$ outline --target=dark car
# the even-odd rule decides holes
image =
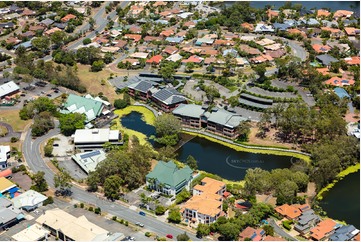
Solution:
[[[173,239],[173,235],[171,234],[167,234],[166,237],[170,239]]]
[[[145,212],[141,211],[138,213],[143,216],[146,216]]]
[[[51,94],[47,94],[46,96],[51,97]]]

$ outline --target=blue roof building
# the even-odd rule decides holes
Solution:
[[[328,239],[331,241],[349,241],[357,235],[360,231],[357,229],[352,225],[345,225],[347,226],[343,226],[337,229],[333,235]]]
[[[292,26],[286,23],[274,23],[273,25],[274,29],[282,31],[286,31],[287,29],[291,27]]]
[[[335,94],[341,99],[347,97],[345,98],[350,98],[350,96],[346,91],[345,89],[338,87],[337,86],[334,90]]]

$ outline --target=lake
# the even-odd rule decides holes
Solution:
[[[314,8],[318,9],[325,8],[330,8],[331,11],[342,10],[347,10],[356,12],[359,16],[360,10],[360,2],[358,1],[292,1],[292,4],[302,4],[302,6],[309,10]],[[277,9],[282,6],[287,2],[285,1],[250,1],[250,6],[254,8],[263,8],[267,5],[271,5],[273,9]],[[230,6],[235,2],[233,1],[225,2],[226,6]]]
[[[327,216],[335,219],[342,220],[348,223],[353,225],[360,230],[360,172],[356,172],[348,175],[342,180],[336,183],[334,187],[323,196],[325,198],[320,202],[320,206],[327,212]]]
[[[261,154],[257,154],[245,152],[241,152],[203,138],[186,135],[182,135],[186,143],[177,150],[177,159],[184,162],[190,154],[198,161],[198,168],[201,170],[218,175],[225,179],[238,181],[244,178],[247,169],[259,167],[265,170],[270,170],[278,168],[289,168],[292,163],[292,157],[284,156]],[[151,125],[146,124],[142,119],[142,115],[137,112],[133,112],[121,118],[121,122],[124,127],[146,134],[148,137],[155,134],[155,128]],[[155,141],[150,140],[153,146]]]

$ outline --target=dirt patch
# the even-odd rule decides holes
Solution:
[[[157,160],[153,159],[151,161],[151,171],[152,171],[158,162]]]
[[[264,194],[260,195],[256,195],[256,198],[257,202],[261,202],[269,204],[275,207],[276,205],[276,197],[271,196],[273,195],[267,195]]]
[[[31,179],[28,175],[24,174],[21,172],[17,172],[12,175],[12,179],[11,180],[15,183],[19,185],[23,190],[29,190],[32,184],[32,180]]]

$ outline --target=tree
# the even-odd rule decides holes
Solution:
[[[169,212],[168,218],[167,218],[169,222],[176,223],[177,223],[177,224],[181,222],[181,218],[180,209],[178,207],[174,207],[170,209]]]
[[[213,86],[206,86],[204,90],[206,93],[206,95],[208,99],[211,102],[209,103],[213,103],[215,98],[219,98],[220,96],[220,94],[218,90],[215,86],[211,85]]]
[[[185,72],[189,73],[192,72],[192,71],[195,66],[196,65],[192,62],[188,62],[187,64],[186,62],[185,71]]]
[[[198,166],[197,165],[197,161],[193,156],[189,155],[186,160],[186,164],[193,170],[197,170]]]
[[[258,82],[263,83],[265,79],[266,66],[263,64],[258,64],[254,69],[258,76],[259,76],[258,81]]]
[[[158,73],[166,80],[172,80],[173,78],[174,73],[175,75],[175,67],[173,63],[171,62],[165,62],[165,64],[162,64],[160,69]]]
[[[66,38],[66,33],[62,31],[55,31],[51,36],[50,38],[51,40],[56,46],[60,47],[64,44],[65,36]]]
[[[33,47],[40,51],[44,52],[48,50],[50,46],[50,39],[48,37],[42,36],[43,37],[39,37],[32,39],[32,41],[31,42]]]
[[[218,229],[220,234],[225,238],[225,240],[231,241],[234,240],[238,237],[239,233],[239,228],[236,227],[233,223],[229,222],[220,225]]]
[[[93,32],[94,28],[94,27],[96,23],[94,19],[95,18],[90,18],[89,20],[90,30],[92,30]]]
[[[197,235],[204,236],[209,235],[210,231],[209,225],[204,224],[200,223],[199,223],[197,227]]]
[[[91,71],[94,72],[98,72],[102,70],[105,65],[103,61],[104,60],[97,60],[99,61],[94,61],[91,67]]]
[[[61,171],[63,172],[60,172],[54,176],[54,184],[55,188],[59,188],[60,192],[62,192],[71,188],[72,186],[71,182],[71,178],[70,174],[66,171]]]
[[[251,125],[249,121],[241,121],[239,125],[237,127],[237,132],[239,136],[238,139],[242,141],[248,141],[248,136],[250,133],[250,131]]]
[[[114,200],[120,199],[119,198],[119,191],[122,181],[120,177],[116,175],[113,175],[106,178],[104,184],[104,195],[108,198]]]
[[[93,64],[93,62],[100,60],[100,49],[97,48],[93,46],[89,46],[91,47],[83,47],[78,49],[76,53],[76,60],[82,64]],[[97,62],[96,65],[97,69],[100,66],[104,65],[103,61],[101,62]]]
[[[157,142],[162,144],[167,145],[173,146],[177,144],[179,140],[179,134],[181,130],[181,124],[179,120],[174,116],[171,114],[163,114],[163,115],[156,117],[155,126],[157,138],[156,139]]]
[[[98,189],[99,179],[97,175],[94,171],[93,171],[89,173],[87,178],[86,181],[86,182],[88,186],[87,190],[91,192],[96,192]]]
[[[155,210],[155,214],[158,215],[163,215],[165,213],[166,209],[164,206],[160,205],[158,205]]]
[[[31,129],[32,136],[39,136],[43,135],[51,129],[54,128],[54,122],[52,118],[51,113],[47,111],[45,111],[35,116],[33,125],[31,126],[32,130]]]
[[[263,228],[264,232],[265,230],[266,235],[274,236],[274,228],[272,226],[268,225],[264,225]]]
[[[297,184],[293,181],[286,180],[279,184],[276,189],[277,204],[282,204],[287,203],[292,204],[296,196],[296,195],[298,188]]]
[[[123,99],[118,99],[114,100],[114,107],[117,109],[122,109],[126,107],[130,104],[130,99],[128,94],[124,94]]]
[[[71,113],[67,114],[62,114],[59,119],[60,124],[59,128],[60,126],[61,133],[65,135],[65,136],[69,136],[73,134],[74,134],[77,129],[82,129],[86,126],[84,125],[86,118],[84,114],[76,113]]]
[[[48,185],[44,177],[45,173],[42,171],[40,171],[36,173],[32,176],[33,183],[34,181],[34,185],[31,186],[31,189],[36,191],[39,192],[44,192],[48,190]]]
[[[189,241],[190,239],[186,232],[185,232],[182,234],[177,235],[177,241]]]
[[[107,64],[111,63],[113,60],[113,54],[109,52],[107,52],[106,54],[105,52],[104,58],[104,62]]]
[[[176,198],[175,203],[178,204],[179,204],[186,201],[191,197],[191,193],[186,189],[184,188],[181,192],[176,195]]]
[[[91,43],[91,39],[90,38],[86,38],[84,39],[83,40],[83,45],[87,45]]]

